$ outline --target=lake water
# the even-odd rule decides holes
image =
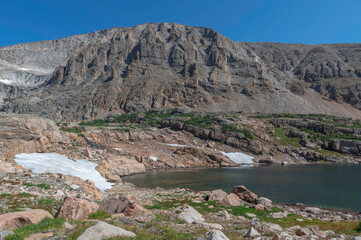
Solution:
[[[284,203],[304,203],[310,205],[344,209],[361,210],[361,165],[308,165],[306,166],[266,166],[234,168],[194,169],[153,170],[143,174],[124,177],[123,181],[134,183],[138,186],[152,188],[158,187],[169,188],[187,188],[199,191],[202,190],[209,190],[222,189],[227,192],[231,192],[235,185],[245,185],[247,188],[261,196],[269,198],[275,202]]]

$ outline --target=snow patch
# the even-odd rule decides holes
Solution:
[[[227,157],[234,162],[238,164],[242,164],[253,165],[253,161],[252,160],[254,157],[248,155],[240,152],[233,152],[227,153],[223,151],[220,151],[223,155]]]
[[[173,144],[165,144],[169,146],[180,147],[189,147],[187,145]]]
[[[151,160],[156,161],[158,160],[158,157],[149,157]]]
[[[120,148],[113,148],[113,150],[119,151],[123,150]]]
[[[0,79],[0,82],[6,84],[6,85],[10,85],[14,83],[16,81],[5,79]]]
[[[31,170],[35,173],[41,173],[48,172],[59,173],[73,176],[81,178],[83,180],[89,180],[93,181],[96,187],[102,191],[106,190],[111,188],[114,184],[106,181],[95,168],[97,164],[84,159],[79,159],[71,160],[66,156],[55,153],[33,153],[29,154],[25,153],[15,155],[15,162],[25,168]]]

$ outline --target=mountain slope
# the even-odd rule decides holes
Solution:
[[[215,112],[228,111],[260,112],[267,113],[320,113],[360,118],[360,89],[359,82],[361,75],[361,44],[318,45],[314,46],[297,44],[253,43],[235,42],[210,29],[165,23],[158,24],[152,23],[135,26],[131,28],[117,28],[102,34],[93,34],[104,37],[94,37],[76,45],[78,51],[64,50],[67,61],[63,64],[59,59],[47,65],[48,69],[59,64],[55,71],[35,88],[22,90],[20,94],[7,94],[7,101],[3,103],[2,110],[20,113],[37,113],[55,119],[79,120],[106,116],[109,112],[118,113],[125,111],[142,111],[154,108],[171,108],[178,107]],[[21,57],[23,50],[18,50]]]

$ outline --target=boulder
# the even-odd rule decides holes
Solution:
[[[138,199],[136,197],[132,196],[127,196],[123,194],[117,194],[113,195],[110,195],[101,201],[99,210],[104,210],[109,214],[116,214],[123,213],[126,208],[130,205],[134,204],[135,203],[139,203]]]
[[[283,218],[288,216],[289,215],[285,212],[272,212],[269,216],[273,218]]]
[[[187,223],[200,222],[204,222],[204,219],[202,215],[196,210],[192,207],[186,204],[185,205],[179,208],[179,209],[181,212],[178,216],[178,218],[186,222]]]
[[[260,234],[257,230],[252,227],[247,231],[247,232],[244,237],[247,238],[252,238],[260,236]]]
[[[272,201],[269,199],[264,197],[260,197],[259,199],[258,197],[257,204],[258,204],[262,205],[267,208],[271,208],[272,206]]]
[[[309,236],[313,234],[311,230],[307,228],[301,228],[297,230],[296,233],[297,236]]]
[[[53,218],[50,214],[50,213],[42,209],[32,209],[24,211],[7,213],[7,214],[0,215],[0,231],[9,231],[25,226],[23,225],[32,224],[36,224],[40,222],[42,220],[47,217],[49,218]]]
[[[12,231],[3,231],[1,232],[0,233],[0,240],[5,240],[6,237],[15,233]]]
[[[137,221],[142,222],[147,222],[154,218],[154,214],[150,211],[141,206],[137,198],[133,196],[129,196],[118,194],[109,196],[102,201],[100,205],[100,210],[104,210],[115,218],[120,217],[134,217]]]
[[[231,207],[243,205],[241,202],[241,201],[237,195],[233,193],[231,193],[221,200],[216,203],[216,205],[221,206]]]
[[[208,196],[208,200],[211,201],[215,201],[215,200],[219,201],[223,199],[227,196],[227,193],[224,191],[220,189],[219,190],[215,190],[211,192],[210,193]]]
[[[132,232],[126,230],[106,223],[101,221],[98,221],[95,225],[91,227],[84,231],[84,233],[76,240],[96,240],[114,237],[118,236],[123,237],[135,237],[136,235]]]
[[[226,235],[222,232],[218,230],[214,229],[206,233],[205,238],[205,240],[229,240]]]
[[[306,207],[304,210],[311,213],[316,214],[318,214],[322,212],[323,211],[319,208],[315,207]]]
[[[254,193],[247,189],[245,186],[241,185],[235,187],[232,192],[237,195],[240,199],[250,203],[256,203],[258,198],[257,194]]]
[[[66,197],[58,213],[57,214],[58,217],[64,217],[69,220],[82,220],[87,219],[89,214],[96,212],[99,208],[99,205],[93,202],[89,202],[89,201],[82,199],[67,197]]]
[[[257,215],[252,213],[245,213],[245,216],[250,218],[254,218],[258,216]]]

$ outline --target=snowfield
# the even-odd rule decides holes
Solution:
[[[84,159],[78,159],[72,160],[65,156],[60,154],[54,153],[33,153],[29,154],[25,153],[15,155],[15,162],[25,168],[31,170],[35,173],[41,173],[48,172],[59,173],[73,176],[81,178],[83,180],[89,180],[93,181],[95,185],[99,190],[104,191],[111,188],[114,184],[106,181],[95,168],[97,164]]]
[[[253,161],[251,160],[255,157],[250,156],[240,152],[232,152],[228,153],[221,151],[220,151],[223,155],[227,157],[234,162],[238,164],[242,164],[253,165]]]
[[[0,78],[0,82],[5,84],[10,85],[14,83],[14,81],[13,80],[1,79]]]

